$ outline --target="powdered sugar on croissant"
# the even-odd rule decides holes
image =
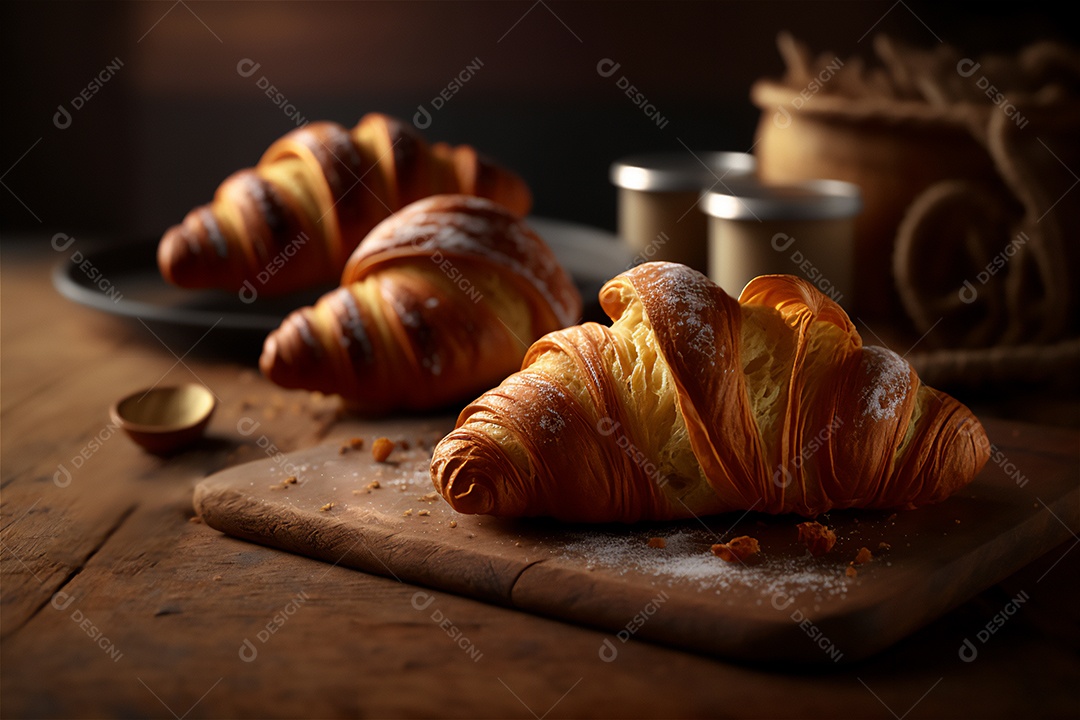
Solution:
[[[809,284],[791,276],[764,276],[751,281],[737,302],[699,273],[680,265],[650,262],[618,276],[602,288],[600,302],[614,322],[610,328],[591,323],[555,332],[534,343],[518,372],[468,406],[459,416],[457,428],[437,446],[431,466],[434,485],[457,511],[507,516],[542,515],[574,521],[625,521],[669,519],[739,510],[816,515],[836,507],[884,508],[938,502],[972,480],[988,459],[984,430],[968,409],[952,398],[923,385],[905,360],[885,348],[865,347],[845,311]]]

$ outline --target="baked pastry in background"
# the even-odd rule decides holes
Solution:
[[[862,345],[860,337],[842,308],[804,280],[780,274],[751,280],[737,301],[695,270],[671,263],[647,263],[619,275],[602,288],[599,302],[615,323],[609,328],[591,322],[552,333],[532,345],[522,369],[466,407],[453,430],[435,449],[430,470],[435,487],[456,511],[512,517],[537,515],[582,522],[665,520],[742,510],[815,516],[834,508],[887,508],[939,502],[970,482],[987,461],[989,444],[979,420],[957,400],[923,385],[905,359],[885,348]]]
[[[340,288],[324,296],[313,306],[294,311],[266,340],[259,365],[265,375],[280,386],[340,394],[351,408],[364,414],[380,414],[399,409],[420,410],[438,408],[455,401],[465,401],[519,369],[527,348],[536,338],[580,320],[582,298],[548,246],[513,213],[490,200],[462,195],[441,195],[417,201],[376,226],[350,259]]]
[[[481,158],[471,146],[430,145],[408,125],[387,115],[367,114],[352,130],[330,122],[315,122],[293,131],[273,143],[256,166],[233,174],[220,185],[212,203],[190,211],[182,223],[167,230],[158,247],[158,265],[168,281],[187,288],[219,288],[271,295],[337,282],[350,254],[377,223],[413,201],[434,194],[461,193],[491,198],[523,217],[531,208],[531,195],[524,181],[512,172]]]

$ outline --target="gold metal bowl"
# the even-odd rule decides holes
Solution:
[[[152,454],[167,455],[189,446],[202,437],[216,406],[215,396],[206,388],[198,384],[186,384],[181,386],[153,388],[133,393],[116,402],[110,410],[113,422],[124,430],[132,440]]]

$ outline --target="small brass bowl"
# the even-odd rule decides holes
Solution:
[[[149,452],[158,455],[168,455],[191,445],[203,435],[216,406],[216,401],[212,393],[201,384],[186,384],[181,386],[153,388],[147,391],[136,392],[116,402],[109,411],[114,423],[122,428],[132,440]]]

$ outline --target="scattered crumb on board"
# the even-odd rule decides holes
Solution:
[[[390,456],[395,447],[394,442],[385,437],[380,437],[375,440],[372,445],[372,457],[377,462],[386,462]]]
[[[756,538],[744,535],[737,537],[726,543],[713,544],[710,549],[712,554],[727,562],[742,562],[760,551],[760,545]]]
[[[671,586],[689,584],[701,591],[713,590],[718,595],[737,589],[755,595],[765,604],[780,592],[793,597],[806,592],[822,599],[829,597],[845,597],[849,589],[842,565],[813,556],[788,557],[764,553],[750,568],[740,563],[719,562],[709,550],[715,539],[711,533],[693,530],[682,530],[665,537],[665,552],[661,553],[648,546],[648,537],[637,533],[572,533],[552,553],[581,564],[588,570],[599,567],[618,575],[637,573],[655,578],[655,584]]]

